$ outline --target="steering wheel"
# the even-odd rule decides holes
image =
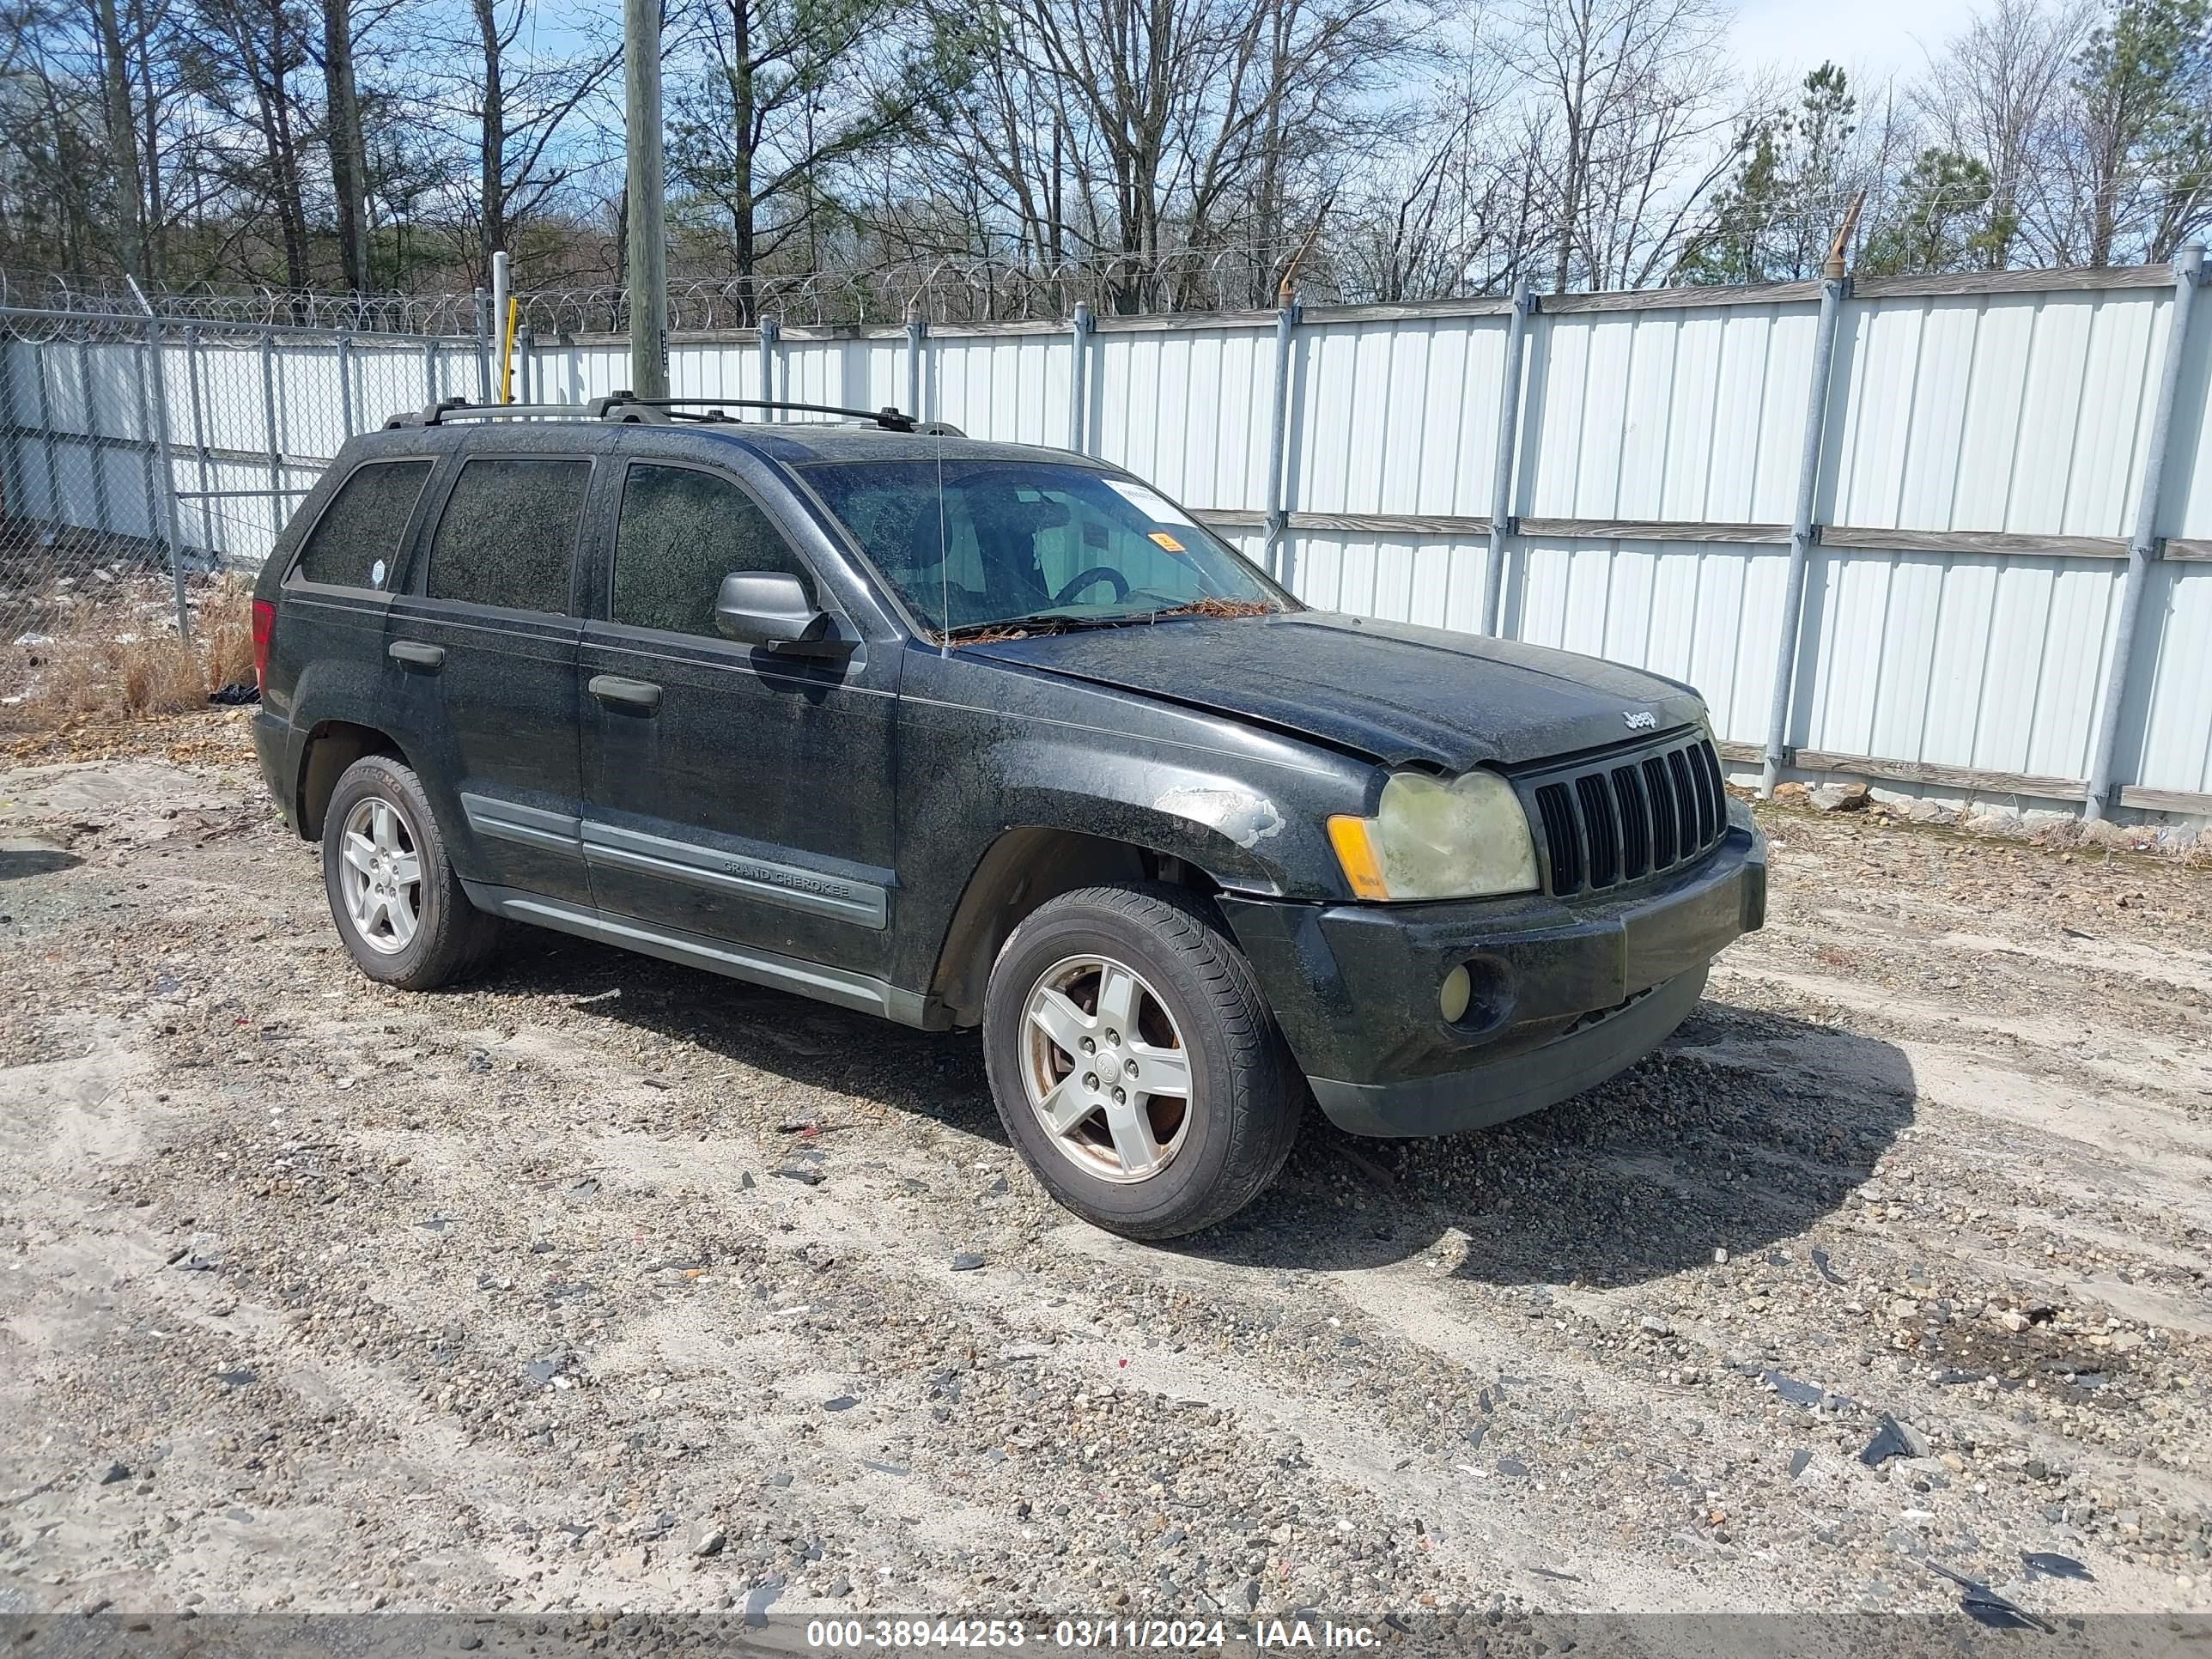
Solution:
[[[1054,595],[1054,605],[1065,605],[1075,595],[1100,580],[1110,582],[1114,587],[1115,601],[1126,600],[1130,591],[1129,585],[1119,571],[1106,566],[1092,566],[1080,572]]]

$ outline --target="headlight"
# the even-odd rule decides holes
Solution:
[[[1412,900],[1492,896],[1535,890],[1539,884],[1535,851],[1525,814],[1510,784],[1496,773],[1479,769],[1449,781],[1412,771],[1392,774],[1383,787],[1375,817],[1335,816],[1328,821],[1330,838],[1352,890],[1363,899]]]

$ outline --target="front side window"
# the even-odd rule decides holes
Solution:
[[[569,609],[571,574],[590,474],[589,460],[481,458],[466,462],[448,497],[431,550],[426,587],[427,596],[504,608],[559,614]]]
[[[1295,602],[1224,544],[1147,486],[1079,467],[1051,462],[946,459],[820,464],[802,469],[806,478],[916,617],[933,631],[963,632],[1004,626],[1101,625],[1177,613],[1252,614],[1291,608]]]
[[[697,635],[715,636],[714,606],[722,580],[732,573],[787,573],[813,587],[805,566],[761,507],[738,486],[726,479],[689,467],[633,464],[625,477],[616,540],[611,614],[616,623]]]
[[[372,589],[383,589],[392,578],[402,550],[402,541],[431,465],[427,459],[369,463],[356,468],[340,488],[307,538],[295,568],[301,579],[320,584]]]

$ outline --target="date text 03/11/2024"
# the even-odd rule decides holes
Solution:
[[[842,1652],[1042,1646],[1067,1650],[1194,1650],[1249,1647],[1255,1650],[1366,1650],[1379,1646],[1379,1634],[1369,1626],[1340,1624],[1330,1620],[1256,1620],[1246,1629],[1217,1620],[1108,1620],[1065,1619],[1034,1629],[1020,1620],[976,1620],[910,1619],[867,1620],[847,1619],[810,1621],[805,1633],[810,1649]]]

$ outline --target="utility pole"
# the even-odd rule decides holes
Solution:
[[[627,120],[628,293],[630,325],[631,390],[641,398],[668,397],[668,376],[660,33],[660,0],[623,0],[625,97]]]

